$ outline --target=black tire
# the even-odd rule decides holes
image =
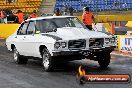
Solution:
[[[13,50],[14,56],[14,61],[18,64],[27,64],[28,59],[23,56],[20,55],[15,46]]]
[[[109,52],[103,52],[97,56],[98,58],[97,57],[98,61],[98,62],[101,68],[107,68],[110,62],[111,56]]]
[[[42,64],[43,66],[45,71],[49,72],[54,70],[54,60],[52,56],[50,54],[48,50],[49,49],[44,48],[42,54]]]

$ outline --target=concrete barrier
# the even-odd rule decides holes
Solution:
[[[17,28],[18,28],[20,24],[0,24],[0,38],[6,38],[15,32]]]

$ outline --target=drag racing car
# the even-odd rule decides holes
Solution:
[[[50,71],[54,70],[55,66],[57,63],[62,61],[65,63],[68,61],[85,59],[85,58],[93,60],[98,61],[100,67],[106,68],[109,65],[111,57],[110,54],[114,49],[115,43],[115,39],[112,35],[108,35],[104,33],[95,31],[91,31],[88,29],[86,27],[77,17],[69,16],[49,16],[45,17],[41,17],[28,19],[23,22],[14,34],[13,34],[6,39],[6,45],[8,49],[9,50],[14,52],[14,59],[16,63],[21,64],[26,64],[29,58],[41,59],[45,71]]]

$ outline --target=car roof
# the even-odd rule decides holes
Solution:
[[[31,21],[36,20],[49,19],[60,18],[64,18],[73,17],[77,17],[75,16],[47,16],[45,17],[41,17],[33,18],[25,20],[26,21]]]

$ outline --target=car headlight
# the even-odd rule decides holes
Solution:
[[[105,38],[105,43],[108,44],[109,44],[110,40],[110,38]]]
[[[66,48],[67,47],[67,43],[65,42],[56,42],[54,45],[55,50],[56,49],[61,48]]]
[[[112,37],[111,39],[111,43],[114,43],[115,41],[115,37]]]
[[[61,42],[62,49],[63,47],[64,49],[67,45],[67,43],[65,42]]]
[[[54,46],[57,50],[61,45],[61,43],[60,42],[56,42]]]

